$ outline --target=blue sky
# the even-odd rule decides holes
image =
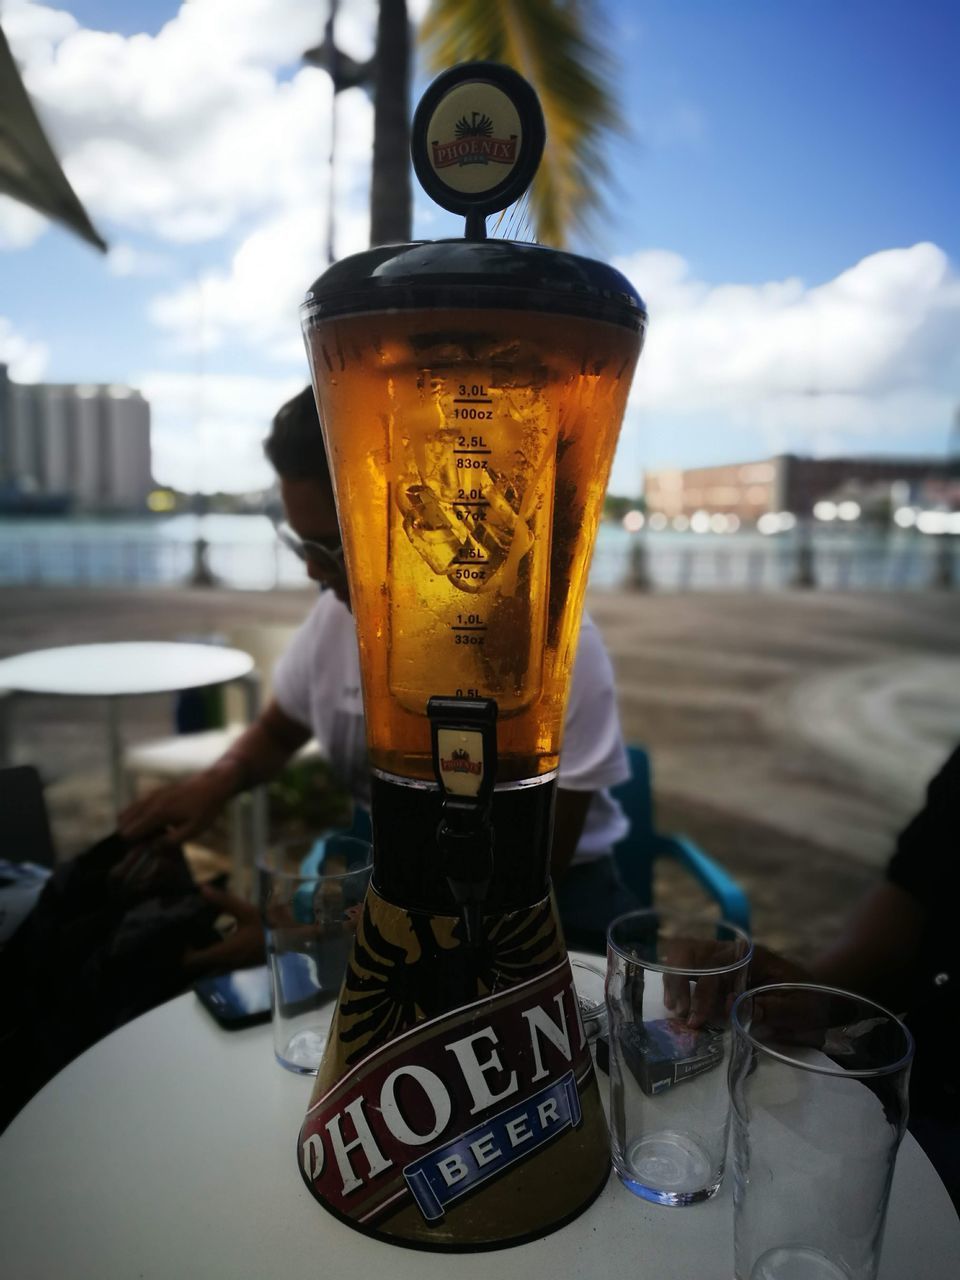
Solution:
[[[629,135],[609,143],[616,190],[581,251],[614,261],[631,276],[651,308],[651,336],[638,373],[611,488],[636,493],[641,468],[760,458],[781,448],[801,452],[942,452],[960,395],[959,88],[952,59],[960,42],[960,4],[919,2],[607,0],[596,28],[618,60],[617,81]],[[131,381],[148,393],[154,410],[157,477],[189,487],[242,487],[266,480],[257,447],[273,408],[306,377],[296,320],[296,301],[322,265],[329,88],[322,71],[300,68],[298,54],[322,34],[323,0],[64,1],[0,0],[0,18],[67,171],[113,251],[108,260],[6,201],[0,202],[0,355],[21,379]],[[358,91],[338,100],[343,150],[336,178],[340,252],[363,248],[371,128],[369,103]],[[342,0],[341,43],[359,55],[369,48],[374,0]],[[418,201],[415,235],[451,234],[453,222]]]
[[[871,252],[930,238],[954,253],[957,247],[960,158],[955,122],[960,100],[956,72],[960,9],[955,3],[828,0],[793,0],[787,3],[652,3],[622,7],[638,15],[638,30],[628,47],[640,74],[625,77],[628,116],[639,123],[652,116],[648,145],[628,144],[617,149],[617,160],[642,198],[639,214],[617,219],[617,242],[639,234],[646,243],[678,249],[707,279],[758,282],[794,274],[822,282]]]

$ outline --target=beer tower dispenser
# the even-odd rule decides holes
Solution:
[[[531,244],[486,239],[485,218],[517,200],[533,177],[544,146],[543,116],[531,86],[506,66],[470,62],[447,71],[429,87],[414,117],[412,143],[416,175],[435,202],[466,217],[466,238],[377,247],[334,264],[314,283],[303,306],[303,326],[343,535],[351,603],[358,631],[372,786],[374,868],[325,1053],[297,1145],[301,1174],[320,1203],[352,1226],[387,1241],[428,1249],[489,1249],[540,1236],[574,1218],[600,1193],[610,1169],[606,1126],[548,875],[553,807],[565,709],[589,565],[618,431],[647,322],[643,303],[626,279],[604,264]]]

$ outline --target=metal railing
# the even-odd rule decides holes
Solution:
[[[659,591],[764,591],[806,587],[836,591],[950,588],[960,583],[956,537],[915,535],[884,541],[809,542],[783,537],[765,538],[741,535],[703,539],[649,535],[599,540],[591,571],[591,586],[596,589],[649,589]],[[197,580],[198,565],[205,565],[217,586],[258,591],[307,585],[302,564],[282,546],[271,541],[197,543],[184,540],[121,538],[116,540],[0,537],[0,585],[117,586],[181,586]]]
[[[592,567],[591,585],[676,592],[713,590],[758,591],[819,588],[830,591],[948,589],[960,582],[956,539],[916,537],[905,544],[878,545],[866,543],[854,545],[813,544],[799,540],[717,538],[713,545],[668,543],[658,544],[655,538],[634,541],[626,554],[598,547]]]

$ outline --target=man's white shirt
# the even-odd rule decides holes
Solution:
[[[323,592],[276,666],[273,682],[274,697],[284,713],[311,730],[321,752],[357,802],[369,808],[370,787],[357,638],[353,616],[331,591]],[[579,863],[606,855],[627,832],[629,823],[607,789],[629,778],[629,767],[618,716],[613,670],[599,631],[588,616],[584,614],[568,704],[558,778],[561,789],[594,792],[574,861]]]

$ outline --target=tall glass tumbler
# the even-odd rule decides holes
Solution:
[[[896,1155],[908,1116],[907,1092],[913,1045],[910,1033],[896,1017],[866,998],[811,984],[777,984],[744,993],[733,1010],[734,1043],[728,1072],[732,1099],[735,1226],[735,1274],[738,1280],[876,1280],[886,1211]]]
[[[736,925],[714,919],[650,909],[621,916],[609,927],[606,998],[609,1022],[612,1162],[622,1182],[638,1196],[664,1205],[681,1206],[705,1200],[717,1192],[723,1175],[729,1116],[729,1097],[723,1064],[729,1054],[729,1016],[736,997],[744,990],[753,944]]]
[[[270,849],[258,865],[260,905],[272,982],[272,1019],[275,1057],[282,1066],[301,1074],[316,1074],[323,1052],[334,999],[340,994],[343,976],[372,869],[372,847],[368,842],[347,836],[336,834],[287,843]]]

